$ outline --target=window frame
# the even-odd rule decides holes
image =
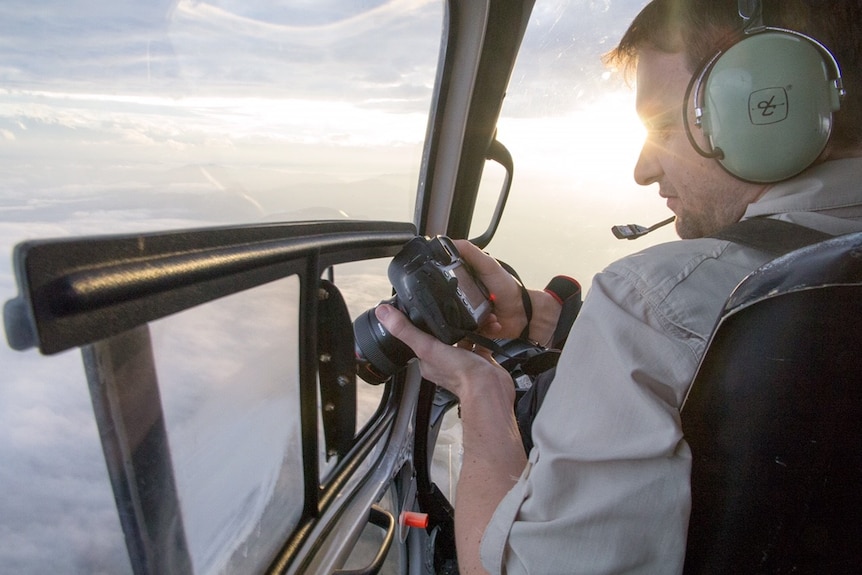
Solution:
[[[13,258],[21,291],[6,309],[7,331],[16,350],[36,346],[46,355],[81,346],[104,452],[132,565],[136,573],[191,572],[191,563],[182,525],[148,327],[148,323],[174,313],[284,277],[298,276],[300,285],[299,320],[299,387],[304,489],[302,516],[273,564],[279,572],[297,558],[299,548],[309,543],[316,522],[325,514],[334,515],[349,502],[337,498],[393,425],[403,388],[390,385],[378,412],[355,439],[353,447],[323,483],[318,463],[319,430],[318,417],[317,297],[321,277],[328,268],[346,262],[392,256],[417,232],[410,223],[345,221],[254,225],[147,234],[31,241],[17,245]],[[313,550],[324,537],[315,533]]]

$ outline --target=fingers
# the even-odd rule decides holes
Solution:
[[[380,304],[375,310],[375,315],[381,323],[393,336],[402,341],[412,349],[417,356],[421,358],[428,353],[427,349],[437,343],[441,343],[435,338],[421,331],[412,324],[405,315],[391,306],[386,304]]]
[[[505,303],[509,298],[513,300],[520,298],[520,291],[519,284],[511,274],[503,268],[497,260],[484,252],[467,240],[453,240],[462,257],[471,267],[473,271],[483,282],[489,290],[505,301],[496,303]]]
[[[502,333],[503,328],[496,315],[492,313],[486,319],[479,327],[478,331],[480,334],[493,339]]]
[[[424,378],[446,388],[460,397],[462,386],[471,380],[484,377],[477,374],[486,372],[491,366],[489,352],[472,353],[466,349],[446,344],[415,327],[404,314],[389,305],[381,304],[376,308],[375,313],[382,325],[394,336],[410,347],[420,361],[420,370]]]
[[[459,251],[462,257],[475,271],[478,275],[492,275],[504,271],[497,261],[497,260],[487,254],[468,240],[462,239],[452,240]]]
[[[473,344],[467,340],[463,340],[454,347],[443,343],[431,335],[415,327],[405,315],[393,307],[386,304],[381,304],[375,310],[375,314],[383,326],[395,337],[403,342],[411,348],[419,359],[429,360],[441,356],[455,349],[473,351]]]
[[[526,312],[523,301],[521,285],[497,260],[483,252],[476,246],[466,240],[453,240],[461,255],[466,262],[471,265],[473,271],[490,291],[494,304],[494,317],[486,319],[485,323],[479,327],[479,332],[489,337],[517,337],[522,332],[527,321]]]

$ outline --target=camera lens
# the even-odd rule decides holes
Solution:
[[[375,314],[376,307],[366,311],[355,320],[353,325],[355,341],[355,349],[357,364],[357,375],[365,381],[372,384],[380,384],[386,382],[392,375],[405,367],[408,361],[415,356],[412,350],[405,344],[392,335],[379,321]],[[396,297],[382,303],[396,305]]]

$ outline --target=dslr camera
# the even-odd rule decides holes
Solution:
[[[407,243],[391,262],[388,268],[388,277],[397,295],[380,303],[392,305],[404,313],[415,326],[445,343],[451,345],[463,339],[465,335],[476,330],[493,308],[487,289],[472,273],[452,241],[446,236],[427,237],[417,236]],[[358,375],[369,384],[385,383],[391,376],[405,367],[414,354],[410,348],[387,331],[375,316],[376,306],[358,317],[353,324]]]

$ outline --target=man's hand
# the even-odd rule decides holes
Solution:
[[[528,338],[543,345],[550,344],[561,310],[561,303],[547,292],[539,290],[528,290],[532,311],[532,317],[528,318],[525,310],[520,283],[493,258],[467,240],[453,240],[463,259],[493,295],[494,311],[480,328],[479,332],[487,337],[512,339],[520,337],[529,320]]]
[[[465,262],[471,267],[472,271],[487,288],[493,297],[494,311],[492,315],[480,329],[480,333],[489,337],[500,338],[517,338],[527,325],[527,319],[521,292],[521,287],[517,280],[500,265],[498,261],[484,252],[467,240],[453,240]]]
[[[412,349],[420,361],[422,377],[450,391],[460,398],[472,391],[481,390],[485,393],[501,393],[510,396],[514,402],[514,387],[508,373],[491,358],[491,351],[477,347],[473,352],[460,347],[448,345],[415,327],[399,310],[386,304],[380,304],[375,311],[376,316],[387,330],[395,337],[402,341]]]
[[[457,346],[447,345],[417,328],[396,308],[382,303],[376,309],[377,318],[390,333],[412,348],[418,359],[423,377],[453,392],[460,399],[464,452],[455,511],[455,532],[460,572],[466,574],[485,574],[480,558],[481,538],[497,506],[516,481],[526,464],[526,458],[514,414],[514,385],[509,374],[492,360],[489,351],[482,349],[472,352]]]

